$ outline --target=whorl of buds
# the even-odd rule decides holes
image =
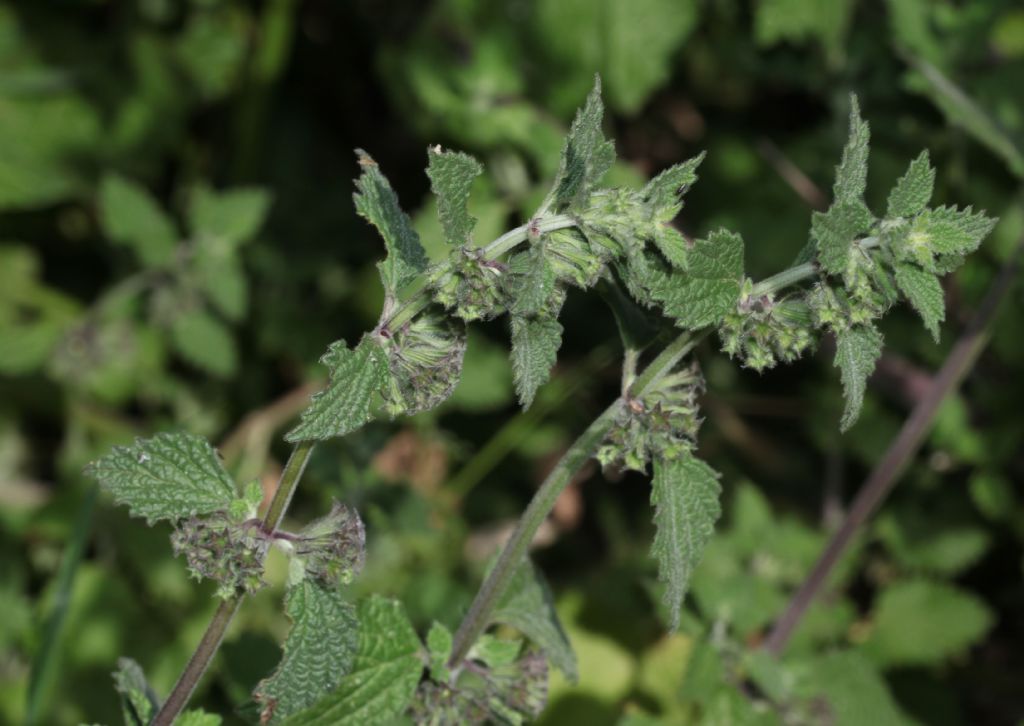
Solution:
[[[693,448],[700,424],[698,398],[703,391],[703,379],[695,364],[687,368],[665,377],[650,391],[640,398],[627,397],[612,427],[598,451],[597,458],[603,467],[624,469],[645,472],[649,461],[653,458],[674,459]]]
[[[306,575],[313,577],[328,585],[348,584],[362,570],[365,556],[365,531],[363,523],[355,511],[335,501],[329,514],[311,523],[297,534],[283,537],[290,545],[290,552],[302,565]]]
[[[743,295],[735,311],[724,318],[718,331],[722,344],[722,350],[734,358],[738,358],[744,366],[760,372],[776,365],[778,361],[789,362],[796,360],[813,347],[815,341],[808,305],[801,300],[790,300],[776,301],[772,295],[753,295],[748,293]]]
[[[240,591],[251,593],[261,588],[266,583],[262,580],[263,562],[270,540],[262,530],[258,519],[239,520],[231,516],[228,512],[218,511],[205,516],[193,516],[177,523],[171,539],[175,555],[184,555],[190,574],[197,579],[208,578],[220,583],[216,594],[223,599],[228,599]]]
[[[433,281],[434,300],[466,322],[491,319],[503,313],[507,307],[501,279],[506,270],[503,264],[485,257],[482,249],[462,246],[452,251],[450,258],[450,271],[442,277]]]

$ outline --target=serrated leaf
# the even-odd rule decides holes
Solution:
[[[681,197],[698,179],[697,170],[707,154],[703,152],[697,156],[664,170],[646,184],[642,192],[642,197],[651,217],[657,221],[668,222],[677,216],[682,207]]]
[[[935,176],[935,169],[930,165],[929,156],[927,149],[911,162],[906,173],[899,179],[888,197],[887,210],[887,218],[911,217],[923,211],[930,200],[933,192]]]
[[[888,666],[910,666],[938,664],[949,658],[962,652],[985,635],[994,624],[994,615],[987,605],[975,595],[948,584],[923,580],[904,580],[889,586],[878,598],[873,613],[873,628],[865,647],[868,654],[879,663]]]
[[[664,313],[673,318],[678,326],[690,330],[716,324],[729,312],[733,310],[739,298],[743,271],[744,252],[742,238],[737,234],[723,229],[711,233],[707,240],[697,240],[687,254],[687,271],[677,271],[670,275],[653,290],[654,299],[661,303]]]
[[[863,202],[867,178],[870,132],[868,123],[861,118],[858,98],[852,94],[850,98],[851,107],[849,121],[849,136],[839,165],[836,170],[836,176],[833,188],[834,203],[854,203]]]
[[[371,420],[371,403],[375,395],[381,392],[388,380],[388,362],[383,350],[369,338],[364,337],[355,349],[349,349],[344,341],[337,341],[331,345],[321,361],[330,371],[329,381],[325,389],[314,395],[309,405],[303,413],[300,423],[286,435],[286,441],[293,442],[326,439],[345,435],[360,428]]]
[[[359,627],[354,606],[346,601],[336,587],[323,585],[308,577],[289,587],[285,600],[286,610],[292,626],[285,642],[282,659],[273,674],[259,683],[253,695],[262,708],[261,723],[277,723],[289,716],[311,706],[336,687],[353,666],[359,641]]]
[[[171,262],[178,240],[178,234],[174,224],[151,194],[142,186],[133,181],[115,174],[108,174],[101,182],[99,200],[100,222],[106,235],[113,241],[131,248],[144,266],[153,267],[163,266]]]
[[[931,334],[935,341],[939,342],[939,325],[945,320],[945,302],[943,289],[936,275],[910,263],[897,263],[895,267],[895,279],[900,290],[914,309],[919,313],[926,328]]]
[[[378,596],[373,596],[358,605],[359,644],[354,666],[334,690],[314,706],[288,719],[285,723],[289,726],[361,726],[365,724],[387,723],[404,712],[414,695],[424,669],[420,641],[400,603]]]
[[[238,355],[233,335],[227,326],[205,310],[200,309],[183,313],[173,320],[171,331],[171,338],[177,352],[190,363],[216,376],[226,378],[235,372],[238,362]]]
[[[566,634],[558,618],[550,590],[540,574],[529,559],[524,558],[515,571],[491,616],[490,622],[508,625],[522,632],[544,652],[552,664],[560,670],[571,681],[577,681],[578,675],[576,659]]]
[[[427,174],[431,182],[431,190],[437,196],[438,213],[446,239],[452,245],[461,246],[469,242],[476,219],[469,214],[467,206],[471,188],[475,178],[483,172],[483,167],[476,159],[464,153],[441,151],[440,147],[431,147],[428,151],[428,163]]]
[[[659,252],[678,270],[688,270],[689,260],[688,251],[689,243],[682,233],[666,223],[653,226],[653,233],[651,238]]]
[[[564,144],[559,168],[549,200],[559,211],[585,208],[592,187],[604,176],[615,160],[614,144],[604,139],[602,127],[604,109],[601,97],[601,83],[599,77],[595,77],[595,83],[583,106],[577,113]],[[546,200],[544,208],[549,206]]]
[[[409,217],[401,208],[396,194],[374,160],[361,149],[356,152],[362,172],[356,183],[357,191],[353,196],[357,213],[375,226],[385,243],[387,256],[378,266],[387,296],[393,297],[399,289],[410,282],[427,267],[427,257]]]
[[[264,222],[270,207],[271,197],[266,190],[259,188],[234,188],[218,192],[202,184],[192,194],[188,212],[190,229],[196,237],[207,238],[208,245],[211,241],[231,250],[248,241],[257,233]]]
[[[655,509],[654,520],[657,529],[651,551],[659,565],[659,579],[666,584],[664,600],[669,611],[673,630],[678,627],[682,605],[692,573],[700,561],[705,547],[714,531],[715,523],[721,515],[719,474],[702,461],[687,453],[673,460],[655,459],[651,499]]]
[[[119,658],[117,671],[113,675],[115,689],[120,696],[122,710],[125,726],[148,726],[152,718],[159,709],[159,701],[149,684],[142,669],[137,662],[129,658]]]
[[[547,253],[547,245],[542,241],[531,246],[529,250],[516,255],[510,260],[509,267],[512,284],[508,295],[511,301],[510,312],[515,316],[532,316],[541,312],[550,299],[555,290],[556,274]]]
[[[193,515],[228,509],[236,495],[235,486],[221,464],[218,454],[203,437],[185,433],[161,433],[149,439],[136,439],[132,445],[115,447],[109,454],[86,467],[86,474],[98,481],[103,488],[110,492],[118,503],[128,506],[133,516],[145,517],[149,522],[163,519],[176,520]]]
[[[847,431],[858,418],[863,402],[867,380],[873,371],[882,351],[883,339],[881,332],[872,325],[857,325],[838,334],[835,361],[835,365],[840,368],[844,390],[845,404],[840,426],[841,431]]]
[[[520,404],[525,409],[529,408],[539,387],[549,380],[551,370],[557,359],[557,353],[562,341],[563,328],[558,321],[550,318],[529,319],[516,316],[511,319],[511,340],[512,344],[511,359],[514,383]]]
[[[862,234],[868,231],[874,221],[873,216],[864,203],[859,200],[854,202],[837,202],[825,213],[813,212],[811,232],[818,248],[818,261],[823,269],[831,274],[843,274],[847,269],[854,241]]]
[[[962,210],[947,206],[926,210],[917,216],[912,224],[910,234],[910,243],[922,246],[926,246],[936,253],[943,255],[962,255],[975,251],[986,236],[991,232],[997,220],[988,217],[982,212],[974,213],[970,207]]]

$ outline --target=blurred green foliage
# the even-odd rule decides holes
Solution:
[[[835,723],[1009,724],[1024,715],[1024,546],[1021,282],[995,322],[991,346],[961,394],[947,401],[925,449],[802,625],[780,666],[766,662],[755,648],[813,563],[852,491],[879,457],[1024,229],[1024,14],[1013,0],[457,0],[330,3],[325,0],[94,0],[0,3],[0,607],[0,721],[64,724],[119,721],[120,707],[110,677],[120,655],[137,659],[160,694],[168,692],[215,606],[210,585],[194,586],[167,546],[167,528],[149,529],[95,494],[80,469],[114,444],[171,427],[211,437],[234,474],[271,485],[286,453],[281,437],[305,402],[321,350],[372,325],[382,297],[374,265],[382,250],[350,205],[355,147],[366,148],[387,171],[433,258],[445,250],[423,169],[427,143],[466,149],[486,163],[469,205],[484,243],[535,209],[556,166],[565,125],[599,71],[604,80],[618,156],[615,183],[635,183],[706,148],[710,153],[684,210],[683,227],[695,236],[723,223],[743,234],[751,274],[775,273],[798,254],[845,135],[847,93],[856,91],[873,130],[872,189],[887,190],[922,146],[937,166],[936,202],[972,203],[1002,218],[994,234],[948,283],[949,308],[938,347],[905,309],[882,325],[892,345],[872,382],[859,424],[842,437],[835,428],[842,397],[827,355],[760,376],[736,368],[710,344],[699,353],[709,382],[701,454],[723,473],[727,522],[704,554],[680,632],[665,636],[653,563],[647,485],[631,476],[612,483],[593,471],[562,499],[538,552],[578,659],[580,679],[574,686],[553,675],[546,723],[806,723],[824,692],[839,711]],[[361,510],[367,525],[367,567],[355,588],[400,597],[421,634],[433,619],[454,629],[497,542],[562,449],[617,392],[615,321],[596,296],[575,296],[568,301],[560,368],[527,414],[516,413],[502,327],[482,326],[470,337],[462,383],[445,406],[405,421],[374,425],[317,451],[296,504],[298,522],[339,498]],[[273,669],[287,624],[280,601],[286,566],[272,557],[269,587],[247,603],[196,702],[236,723],[253,686]]]

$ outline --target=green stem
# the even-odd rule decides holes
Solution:
[[[620,396],[576,439],[541,485],[521,517],[511,537],[500,554],[496,563],[475,597],[454,638],[449,667],[456,667],[465,658],[473,644],[490,623],[490,616],[539,528],[553,508],[557,499],[579,470],[594,454],[613,424],[625,400]],[[685,332],[680,334],[655,359],[636,380],[631,390],[632,396],[641,396],[659,381],[711,331],[707,330],[696,335]]]
[[[568,215],[553,215],[539,219],[534,219],[501,235],[483,248],[483,258],[489,260],[495,260],[510,251],[529,238],[531,231],[535,234],[541,234],[578,225],[576,219]],[[427,275],[421,276],[405,301],[397,306],[395,310],[381,321],[378,328],[383,329],[397,330],[410,321],[430,304],[429,287],[427,281]],[[443,285],[452,273],[449,271],[440,273],[439,285]],[[442,270],[450,264],[444,263]]]
[[[491,613],[518,565],[523,558],[537,530],[547,517],[557,499],[576,473],[592,455],[611,428],[623,402],[617,399],[585,430],[562,457],[543,483],[520,518],[515,530],[500,555],[496,563],[475,597],[454,638],[449,667],[455,667],[464,660],[470,648],[488,625]]]
[[[185,707],[219,647],[229,625],[244,598],[244,594],[240,592],[220,603],[200,642],[167,699],[152,722],[151,726],[170,726]],[[314,448],[314,442],[302,442],[295,446],[283,471],[274,495],[263,519],[262,528],[267,532],[274,532],[281,523]]]
[[[814,277],[819,273],[820,269],[815,262],[806,262],[787,269],[754,285],[752,295],[757,296],[770,294],[789,286]],[[880,240],[876,237],[865,237],[853,243],[862,250],[867,250],[880,246]]]

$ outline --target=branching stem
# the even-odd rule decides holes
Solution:
[[[552,509],[558,497],[583,465],[591,458],[612,425],[624,398],[620,397],[597,418],[572,445],[545,480],[524,512],[513,534],[477,595],[456,634],[450,664],[455,665],[464,659],[472,644],[488,625],[492,611],[537,531]],[[153,726],[170,726],[184,708],[215,654],[244,596],[240,593],[221,603],[181,676],[153,721]],[[273,534],[280,526],[314,448],[314,442],[302,442],[295,446],[282,474],[275,494],[262,521],[262,530]],[[627,394],[637,398],[648,391],[673,369],[712,329],[680,333],[633,381]],[[484,248],[485,259],[497,259],[534,235],[576,226],[577,221],[569,215],[552,215],[534,219],[503,234]],[[410,321],[430,304],[425,274],[389,317],[381,321],[379,329],[396,329]],[[817,268],[809,263],[794,267],[764,281],[753,288],[759,294],[770,293],[817,275]],[[861,241],[862,247],[876,246],[877,240],[870,238]]]
[[[192,694],[217,651],[229,625],[244,598],[240,592],[220,603],[200,642],[171,692],[152,722],[151,726],[170,726],[187,704]],[[261,522],[261,528],[268,533],[272,533],[279,527],[315,446],[312,442],[303,442],[295,446],[280,478],[277,489]]]

